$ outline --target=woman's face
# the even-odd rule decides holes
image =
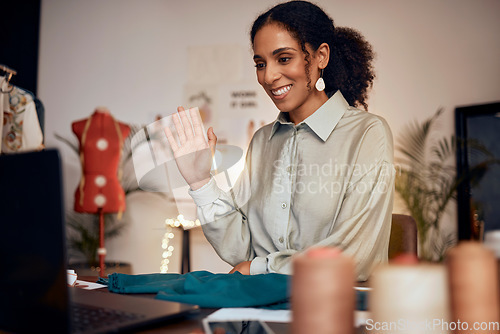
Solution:
[[[306,73],[306,65],[305,56],[298,41],[291,36],[289,32],[277,24],[271,23],[265,25],[256,33],[253,44],[254,57],[258,82],[265,90],[280,111],[308,115],[312,113],[324,103],[326,97],[325,93],[316,91],[313,86],[319,77],[319,69],[314,53],[307,44],[306,47],[310,55],[309,79]],[[310,81],[310,87],[307,86]]]

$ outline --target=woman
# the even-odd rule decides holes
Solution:
[[[366,106],[367,90],[371,87],[374,76],[371,64],[373,56],[370,46],[359,33],[351,29],[335,27],[332,20],[317,6],[305,1],[291,1],[276,6],[259,16],[253,24],[251,35],[257,79],[280,111],[276,121],[259,129],[253,137],[248,150],[245,169],[234,188],[228,193],[221,191],[210,176],[210,156],[208,148],[215,151],[216,137],[211,127],[208,131],[208,144],[203,138],[198,118],[193,120],[194,132],[181,129],[192,129],[182,108],[178,108],[180,118],[174,116],[174,123],[179,134],[180,146],[176,143],[169,129],[165,129],[179,168],[191,188],[190,193],[198,206],[198,211],[205,235],[222,259],[234,266],[231,272],[238,271],[244,274],[275,272],[291,274],[291,256],[312,246],[336,246],[355,259],[359,280],[366,280],[376,264],[386,261],[390,230],[394,180],[392,136],[387,124],[382,118],[350,106]]]

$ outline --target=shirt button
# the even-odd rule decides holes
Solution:
[[[280,237],[279,240],[280,243],[283,243],[284,242],[284,238],[282,237]]]
[[[287,206],[287,204],[283,202],[281,205],[281,206],[284,210]]]

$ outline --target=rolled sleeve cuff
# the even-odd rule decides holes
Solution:
[[[210,181],[202,187],[196,190],[189,189],[188,193],[192,197],[194,201],[197,206],[203,206],[214,202],[220,197],[219,191],[220,191],[214,179],[210,177]]]
[[[267,258],[263,257],[256,257],[251,261],[250,270],[250,274],[253,275],[267,273]]]

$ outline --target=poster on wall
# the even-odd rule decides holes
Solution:
[[[205,129],[213,127],[218,139],[217,143],[218,153],[221,158],[225,158],[223,152],[235,152],[231,147],[240,149],[241,155],[228,169],[225,176],[216,176],[216,180],[222,189],[227,190],[233,185],[243,168],[246,151],[249,143],[253,135],[259,128],[275,119],[277,112],[273,105],[269,106],[268,98],[260,87],[254,82],[246,83],[220,84],[186,84],[184,91],[184,96],[185,105],[191,107],[198,107]],[[176,193],[183,193],[182,189]],[[231,157],[232,162],[235,157]]]
[[[226,82],[237,82],[242,80],[242,60],[244,56],[243,46],[238,45],[225,44],[221,45],[205,45],[189,46],[187,49],[188,73],[187,84],[218,84]]]
[[[259,128],[275,119],[277,114],[277,111],[273,104],[269,105],[269,99],[261,87],[255,82],[242,83],[230,85],[221,85],[219,98],[220,104],[220,112],[218,115],[219,123],[222,133],[235,145],[239,145],[245,152],[253,135]]]
[[[238,146],[245,151],[254,133],[261,127],[271,122],[276,118],[278,111],[261,88],[254,82],[245,83],[205,85],[186,85],[185,90],[185,105],[192,107],[198,107],[204,124],[205,128],[213,127],[218,139],[218,144],[226,144]]]
[[[217,168],[217,173],[212,173],[219,187],[227,191],[232,187],[243,169],[247,147],[254,134],[260,127],[273,121],[278,113],[276,108],[254,78],[247,80],[242,79],[242,73],[244,54],[242,46],[234,45],[211,45],[207,46],[190,46],[187,51],[188,61],[188,78],[184,88],[183,105],[187,108],[198,107],[205,131],[212,126],[218,139],[214,161]],[[172,193],[177,203],[179,211],[188,211],[186,203],[194,204],[188,193],[188,186],[172,188]]]

